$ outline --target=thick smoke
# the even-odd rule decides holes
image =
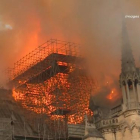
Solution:
[[[1,71],[8,66],[12,66],[13,63],[41,44],[47,40],[51,38],[55,38],[60,40],[69,41],[82,44],[83,49],[87,58],[89,67],[88,71],[98,82],[99,89],[95,92],[101,94],[95,94],[98,101],[105,99],[112,89],[115,89],[115,93],[113,97],[113,103],[121,97],[119,87],[119,75],[121,71],[121,32],[122,18],[124,18],[124,15],[140,15],[140,3],[136,0],[127,0],[123,1],[113,0],[105,0],[107,1],[99,0],[29,0],[0,0],[0,53],[1,51],[0,59]],[[127,27],[133,51],[137,65],[140,59],[140,50],[139,48],[140,42],[139,38],[140,34],[140,19],[126,19]],[[112,101],[106,100],[105,104],[110,104]],[[1,74],[1,79],[4,79]]]

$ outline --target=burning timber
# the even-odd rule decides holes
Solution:
[[[14,100],[23,108],[26,117],[30,123],[34,128],[39,129],[39,134],[42,138],[43,136],[50,137],[54,139],[61,138],[65,138],[69,137],[70,132],[68,132],[70,125],[73,126],[73,124],[82,125],[84,121],[84,114],[93,115],[89,108],[89,100],[91,92],[95,88],[95,84],[91,78],[87,75],[86,71],[85,58],[81,55],[79,47],[77,44],[55,40],[51,39],[15,63],[13,68],[8,70],[9,79],[8,86],[12,89],[13,93]]]

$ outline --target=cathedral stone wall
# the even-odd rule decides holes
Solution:
[[[140,135],[137,128],[135,126],[131,132],[129,128],[125,128],[125,130],[123,134],[122,131],[117,131],[115,134],[110,132],[111,133],[104,133],[103,135],[105,139],[106,140],[139,140],[140,139]]]
[[[104,136],[105,140],[115,140],[114,133],[105,133]]]
[[[119,121],[117,125],[114,125],[112,128],[112,125],[109,125],[106,127],[99,128],[102,130],[102,135],[104,136],[105,140],[139,140],[140,138],[140,116],[138,112],[138,110],[129,110],[131,111],[127,111],[120,115],[118,118]]]
[[[135,126],[132,131],[132,138],[133,140],[137,140],[140,139],[140,132],[139,131]]]
[[[116,134],[116,140],[123,140],[122,132],[121,131],[117,131]]]
[[[103,138],[90,137],[91,138],[84,139],[87,140],[103,140]]]

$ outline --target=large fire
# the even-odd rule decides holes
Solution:
[[[67,110],[71,111],[69,115],[68,113],[68,122],[71,123],[81,123],[85,114],[89,115],[93,113],[88,109],[89,103],[90,94],[87,94],[90,92],[83,86],[87,86],[84,81],[88,82],[85,77],[78,77],[82,79],[80,79],[75,83],[70,83],[67,78],[69,76],[66,74],[59,73],[54,77],[53,77],[44,83],[42,84],[34,84],[36,85],[31,84],[27,84],[27,88],[24,92],[16,91],[16,89],[13,89],[13,96],[16,101],[20,101],[21,102],[23,107],[29,110],[31,110],[37,113],[45,113],[50,116],[51,119],[56,119],[65,116],[54,114],[54,115],[51,113],[58,109]],[[56,87],[57,85],[57,89],[56,91]]]
[[[108,94],[106,98],[113,101],[117,99],[118,97],[118,92],[114,87],[114,90],[113,88],[109,94]]]
[[[111,102],[115,102],[116,100],[120,98],[119,92],[120,92],[114,83],[114,79],[112,77],[106,76],[105,79],[105,83],[104,81],[105,85],[105,86],[109,92],[108,93],[106,97],[106,99],[110,100]]]
[[[92,115],[92,113],[89,109],[89,101],[90,95],[94,87],[94,85],[93,80],[89,78],[86,74],[85,70],[82,66],[82,65],[71,62],[65,62],[64,60],[67,54],[69,58],[67,61],[71,61],[70,59],[70,57],[74,55],[71,53],[75,53],[74,56],[76,56],[75,50],[73,50],[69,48],[71,55],[69,55],[65,52],[67,51],[61,49],[55,48],[57,52],[57,54],[64,57],[62,61],[58,60],[54,61],[52,65],[48,65],[43,72],[46,72],[50,71],[50,75],[45,75],[50,77],[42,81],[42,78],[44,78],[44,74],[43,76],[33,75],[34,77],[38,76],[40,78],[33,80],[31,80],[22,77],[18,82],[15,80],[18,75],[22,74],[24,69],[24,72],[29,71],[27,70],[31,68],[28,66],[24,68],[24,65],[20,65],[18,70],[17,67],[13,73],[15,73],[12,78],[19,86],[15,87],[14,85],[13,90],[13,96],[16,101],[21,103],[23,107],[27,109],[37,113],[38,114],[47,114],[50,118],[52,120],[63,119],[67,116],[68,122],[74,124],[83,122],[84,116],[85,114]],[[48,55],[46,56],[48,57],[53,56],[57,57],[55,52],[54,54],[54,48],[52,51],[52,46],[50,52],[50,56]],[[45,57],[43,55],[43,58],[37,61],[38,64],[40,60],[42,61],[47,57]],[[31,62],[33,67],[36,63],[32,62]],[[64,70],[60,73],[62,67]],[[71,59],[75,59],[75,57],[72,57]],[[31,61],[30,59],[29,62]]]

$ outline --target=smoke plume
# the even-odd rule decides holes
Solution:
[[[93,93],[94,97],[98,101],[105,100],[104,104],[108,105],[113,102],[115,102],[121,98],[121,93],[119,87],[119,75],[121,71],[121,34],[122,18],[125,18],[124,15],[140,15],[140,3],[136,0],[122,0],[124,1],[112,0],[114,1],[108,0],[105,1],[101,0],[29,0],[0,0],[0,50],[1,54],[0,57],[0,61],[1,71],[8,66],[12,66],[13,63],[22,57],[47,40],[51,38],[78,43],[81,44],[86,56],[88,64],[88,71],[98,82],[98,87],[97,91]],[[137,65],[139,64],[140,58],[140,50],[139,48],[140,42],[139,38],[140,34],[140,19],[126,19],[127,27],[133,52]],[[1,73],[1,83],[3,83],[2,79],[5,79]],[[111,93],[113,89],[114,93]]]

